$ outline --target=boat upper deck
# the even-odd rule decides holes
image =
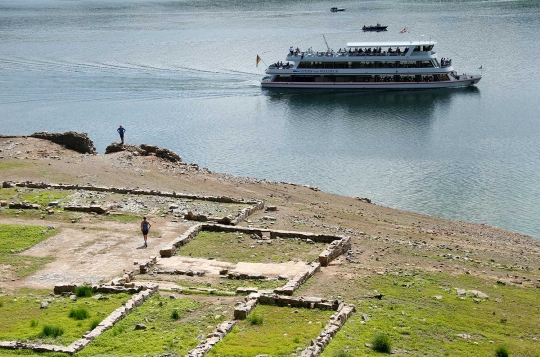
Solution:
[[[425,46],[429,46],[433,47],[437,42],[435,41],[428,40],[424,41],[398,41],[376,42],[348,42],[346,47],[353,48],[376,48],[380,47],[384,48],[397,47],[410,47]]]
[[[337,51],[329,50],[320,52],[311,50],[311,48],[306,51],[302,51],[298,48],[294,49],[291,47],[286,59],[295,62],[315,59],[319,61],[338,60],[348,60],[363,61],[367,55],[372,60],[379,56],[379,60],[386,60],[388,56],[398,56],[413,57],[419,60],[431,58],[436,54],[432,47],[437,43],[434,41],[394,41],[392,42],[349,42],[345,48],[341,48]]]

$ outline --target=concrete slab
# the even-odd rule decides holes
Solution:
[[[298,273],[304,271],[308,268],[305,262],[267,263],[251,263],[241,262],[237,264],[215,260],[211,260],[200,258],[195,258],[179,256],[172,256],[174,257],[160,259],[155,267],[166,271],[181,270],[203,271],[208,275],[219,275],[220,270],[226,269],[231,273],[236,273],[252,275],[260,274],[272,278],[278,277],[280,275],[286,276],[290,278],[294,277]]]

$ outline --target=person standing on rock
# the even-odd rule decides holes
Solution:
[[[151,223],[148,221],[146,215],[145,217],[144,215],[143,220],[140,225],[141,230],[144,238],[144,247],[147,247],[147,236],[149,231],[151,227]]]
[[[126,130],[126,129],[122,127],[122,126],[121,124],[117,130],[117,132],[118,132],[120,136],[122,146],[124,143],[124,134]]]

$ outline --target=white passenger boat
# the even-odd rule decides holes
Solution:
[[[481,78],[481,74],[463,74],[456,72],[450,59],[439,58],[433,49],[437,42],[429,40],[420,41],[382,42],[353,42],[347,43],[347,47],[336,51],[328,49],[323,52],[316,52],[310,49],[306,51],[291,48],[286,57],[286,62],[278,62],[269,66],[261,83],[262,87],[269,88],[300,88],[361,89],[365,90],[378,89],[421,89],[463,87],[477,84]]]

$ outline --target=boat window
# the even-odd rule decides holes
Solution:
[[[291,82],[291,76],[287,75],[277,75],[275,79],[275,82]]]

